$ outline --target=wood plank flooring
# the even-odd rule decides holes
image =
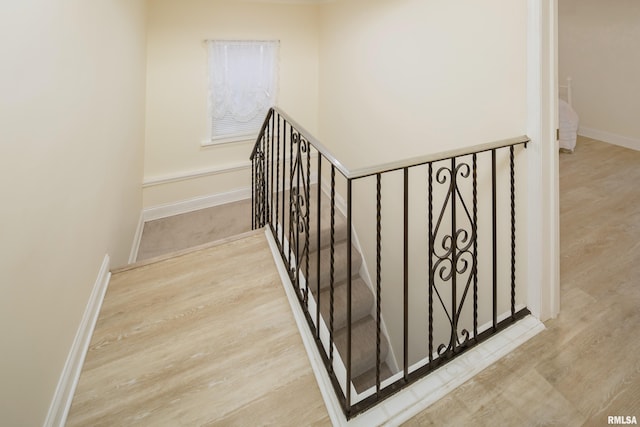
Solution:
[[[561,313],[557,319],[546,322],[546,330],[405,424],[409,426],[537,426],[544,425],[567,426],[607,426],[609,416],[619,415],[640,417],[640,153],[581,137],[574,154],[560,154],[561,248]]]
[[[241,239],[115,273],[112,277],[89,349],[67,422],[67,426],[191,426],[208,425],[243,426],[272,425],[276,426],[329,425],[328,415],[263,232],[259,231]]]

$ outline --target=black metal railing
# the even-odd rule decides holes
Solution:
[[[518,155],[530,140],[526,136],[362,169],[348,169],[324,146],[280,109],[270,109],[252,152],[252,228],[268,227],[271,231],[347,419],[359,414],[525,316],[529,313],[517,292],[516,219],[522,214],[516,191]],[[375,244],[362,246],[363,258],[372,264],[371,290],[374,296],[372,315],[376,325],[375,339],[369,351],[375,361],[374,386],[358,391],[352,384],[352,294],[354,229]],[[336,270],[346,267],[346,313],[336,313]],[[337,259],[337,221],[342,213],[346,218],[346,259]],[[335,321],[338,315],[346,316],[346,346],[337,358]],[[391,374],[382,374],[381,342],[386,338],[392,343]],[[321,280],[328,280],[328,295],[321,295]],[[384,319],[400,311],[400,320]],[[328,255],[323,264],[322,247]],[[369,208],[369,200],[375,201],[375,207]],[[338,209],[343,196],[343,210]]]

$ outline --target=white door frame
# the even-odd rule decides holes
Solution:
[[[559,267],[559,213],[558,148],[556,139],[557,109],[557,0],[528,0],[528,80],[527,84],[528,112],[528,127],[527,132],[532,142],[527,150],[529,190],[528,195],[528,281],[527,304],[533,315],[543,321],[556,316],[559,312],[560,294]]]

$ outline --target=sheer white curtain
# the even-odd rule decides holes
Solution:
[[[212,40],[207,42],[209,53],[209,74],[210,88],[209,99],[211,114],[211,130],[212,140],[255,136],[259,130],[268,109],[275,104],[277,88],[277,64],[279,41],[222,41]]]

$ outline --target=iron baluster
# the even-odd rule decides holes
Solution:
[[[477,341],[478,331],[478,288],[477,265],[477,201],[477,156],[474,152],[472,156],[473,170],[473,252],[474,256],[473,277],[474,286],[473,287],[473,336]]]
[[[435,278],[434,277],[433,263],[434,251],[433,217],[433,166],[431,162],[428,165],[428,244],[428,269],[429,280],[428,287],[428,310],[429,314],[428,337],[428,352],[429,364],[431,365],[433,361],[433,291]]]
[[[516,232],[515,227],[516,220],[515,215],[515,181],[514,148],[513,146],[509,147],[510,155],[510,185],[511,207],[511,318],[515,319],[515,283],[516,279],[515,275],[516,271],[516,261],[515,257],[516,245],[515,241],[516,237],[515,232]]]
[[[285,203],[286,199],[285,195],[286,191],[286,132],[286,120],[283,119],[282,124],[282,131],[283,157],[282,185],[282,217],[281,238],[281,242],[283,246],[283,251],[284,253],[285,231],[285,226],[286,222],[285,215]],[[280,125],[280,114],[279,116],[279,127]]]
[[[321,298],[320,280],[321,276],[321,207],[322,169],[322,155],[318,152],[318,162],[317,166],[318,170],[317,199],[317,267],[316,271],[317,283],[316,291],[317,296],[316,307],[316,339],[320,340],[320,318],[321,314],[320,310]]]
[[[255,211],[256,204],[255,191],[256,187],[255,180],[256,158],[254,157],[251,161],[251,169],[252,167],[251,174],[252,185],[251,196],[252,200],[251,201],[252,230],[256,230]]]
[[[380,376],[381,364],[381,341],[380,337],[381,331],[381,252],[381,174],[377,174],[376,177],[376,239],[376,394],[380,394],[380,386],[381,380]]]
[[[311,195],[310,193],[311,179],[310,173],[311,169],[310,147],[306,140],[305,145],[307,157],[307,162],[305,190],[305,217],[306,221],[305,230],[304,257],[305,261],[305,305],[308,306],[309,288],[309,257],[310,221]]]
[[[408,258],[409,254],[408,243],[408,212],[409,206],[408,202],[409,194],[409,179],[408,168],[404,168],[403,173],[404,183],[403,216],[404,214],[403,223],[404,230],[403,249],[403,293],[404,299],[403,334],[403,369],[404,373],[403,377],[406,383],[408,380],[409,369],[408,354],[408,310],[409,304],[408,300],[409,282],[409,267]]]
[[[352,380],[351,372],[352,366],[351,354],[352,350],[352,343],[351,339],[352,335],[352,232],[351,228],[352,224],[352,182],[349,178],[347,181],[347,265],[347,310],[346,315],[347,329],[346,372],[346,395],[345,400],[348,417],[350,413],[351,401],[351,389],[350,385]]]
[[[492,300],[493,306],[492,310],[493,316],[493,330],[495,331],[497,327],[497,274],[498,276],[497,267],[497,198],[496,187],[497,183],[496,166],[496,151],[495,149],[491,151],[492,171],[492,232],[493,236],[492,245],[493,257],[492,261],[493,273],[493,279]]]
[[[276,187],[275,196],[275,219],[274,224],[276,225],[275,229],[277,230],[277,226],[279,223],[279,204],[280,190],[279,186],[280,162],[280,134],[279,130],[280,126],[280,116],[274,113],[274,119],[277,123],[276,131],[276,166],[275,183]],[[277,232],[274,232],[276,239],[277,241]],[[278,241],[279,245],[282,243]]]
[[[335,233],[335,166],[331,165],[331,189],[330,212],[331,210],[330,219],[330,326],[329,330],[330,336],[329,344],[330,348],[330,354],[331,368],[333,372],[333,357],[334,327],[334,255]]]
[[[451,253],[452,275],[451,279],[452,283],[451,288],[452,297],[451,326],[451,335],[449,348],[453,354],[455,352],[457,337],[457,318],[456,314],[457,310],[457,249],[458,235],[456,221],[456,197],[457,175],[456,162],[455,157],[451,159],[451,215],[452,238],[451,245]]]
[[[266,225],[267,219],[269,216],[269,169],[270,165],[269,160],[270,160],[269,153],[269,141],[270,137],[269,126],[268,123],[265,129],[264,145],[265,161],[264,193],[265,191],[265,209],[264,215],[265,217],[264,222]]]

